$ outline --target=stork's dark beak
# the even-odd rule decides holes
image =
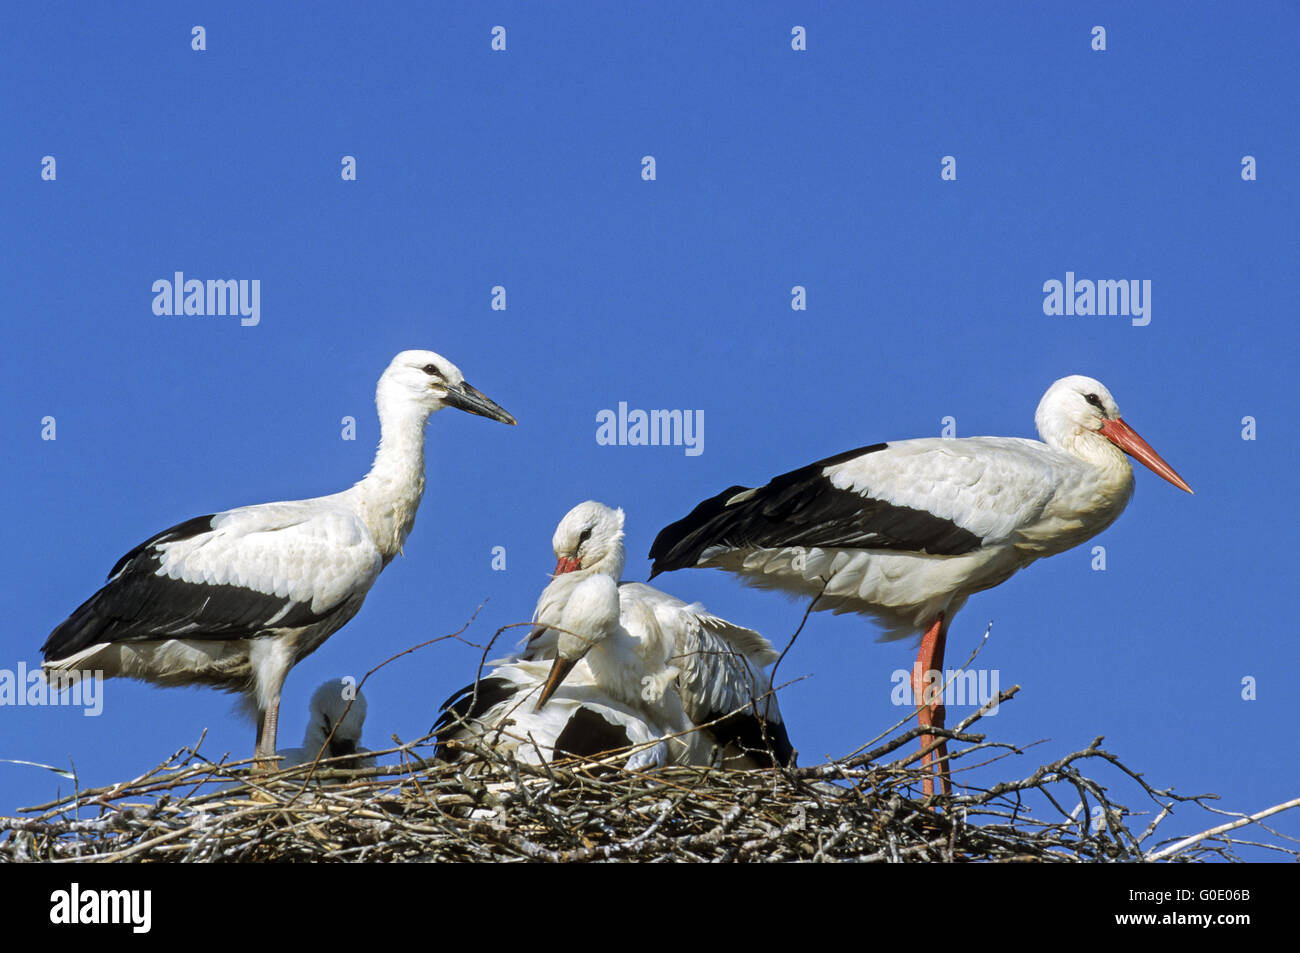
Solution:
[[[533,712],[539,711],[559,687],[567,675],[577,663],[578,659],[566,659],[562,657],[557,657]]]
[[[517,422],[513,416],[496,403],[466,382],[448,387],[443,402],[448,405],[476,415],[487,417],[514,426]]]

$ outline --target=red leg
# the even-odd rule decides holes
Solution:
[[[944,728],[946,710],[942,703],[943,663],[946,635],[943,616],[941,614],[924,634],[912,674],[912,689],[920,726]],[[925,773],[923,784],[923,794],[930,797],[934,792],[932,770],[939,774],[943,793],[950,796],[951,788],[947,771],[948,759],[946,739],[941,739],[934,750],[922,755],[922,767]],[[920,740],[923,749],[935,741],[935,736],[923,734]],[[927,680],[926,675],[931,672],[937,673]]]

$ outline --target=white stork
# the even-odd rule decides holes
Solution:
[[[689,722],[669,677],[642,679],[646,664],[639,644],[619,623],[620,604],[617,584],[608,576],[598,575],[569,586],[556,625],[564,631],[557,636],[560,648],[601,646],[573,667],[564,685],[553,688],[546,705],[538,705],[553,664],[549,661],[523,657],[498,661],[490,674],[447,699],[433,731],[437,736],[436,758],[450,762],[459,759],[457,748],[472,738],[528,764],[547,762],[569,756],[597,758],[632,747],[626,768],[635,770],[668,764],[708,763],[709,749]]]
[[[562,650],[563,635],[545,627],[555,624],[574,587],[597,574],[618,580],[625,565],[624,511],[586,500],[568,512],[556,529],[552,543],[557,560],[555,578],[540,597],[529,647],[532,657],[557,659],[539,707],[584,652],[600,683],[615,692],[629,692],[643,679],[671,686],[680,697],[687,716],[716,747],[721,766],[738,769],[759,767],[790,763],[793,751],[766,668],[779,657],[768,641],[757,632],[712,615],[700,603],[689,604],[644,583],[624,582],[618,588],[621,624],[637,645],[640,663],[615,669],[606,662],[607,651],[586,653],[584,646],[568,641],[569,651]]]
[[[282,770],[314,761],[349,756],[347,760],[331,763],[329,767],[361,768],[374,766],[375,760],[360,743],[367,709],[366,697],[351,681],[335,678],[322,683],[313,694],[309,703],[309,720],[301,747],[283,750],[279,754],[278,768]]]
[[[651,548],[652,575],[687,567],[713,567],[735,572],[751,585],[817,597],[816,609],[867,614],[884,625],[886,639],[923,634],[911,680],[920,726],[944,727],[944,708],[937,704],[934,673],[942,668],[947,625],[971,594],[997,585],[1034,560],[1072,548],[1107,528],[1122,512],[1133,491],[1133,473],[1124,453],[1131,454],[1161,477],[1191,494],[1191,488],[1121,417],[1113,397],[1101,383],[1082,375],[1056,380],[1038,404],[1035,420],[1042,441],[994,437],[916,439],[855,449],[778,476],[760,488],[732,487],[698,505],[688,516],[662,529]],[[932,749],[945,790],[949,791],[943,742]],[[923,757],[925,794],[933,794],[930,753]],[[933,745],[934,736],[922,735],[923,749]]]
[[[246,694],[259,714],[255,757],[264,765],[275,756],[279,698],[288,671],[355,615],[380,572],[399,551],[411,529],[424,487],[424,427],[431,414],[448,406],[514,425],[514,417],[467,383],[458,367],[432,351],[411,350],[398,353],[378,381],[376,400],[381,427],[381,441],[370,472],[350,489],[324,497],[241,507],[191,519],[155,535],[124,555],[111,570],[107,583],[52,632],[42,647],[45,671],[100,670],[105,677],[126,676],[165,686],[203,684]]]

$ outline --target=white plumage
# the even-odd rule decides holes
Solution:
[[[326,611],[374,580],[385,564],[385,557],[351,500],[343,494],[309,500],[240,507],[211,517],[209,532],[155,545],[159,555],[157,572],[182,583],[241,586],[284,601],[285,614],[294,604],[307,606],[314,614]],[[202,627],[199,622],[178,623],[173,627],[177,635]],[[278,622],[274,616],[265,620],[268,625]],[[125,566],[117,575],[129,571]]]
[[[779,763],[787,764],[793,753],[777,700],[765,670],[779,655],[760,633],[711,614],[699,603],[690,604],[644,583],[627,582],[620,584],[621,624],[651,652],[662,653],[664,660],[647,664],[675,669],[675,685],[689,719],[696,725],[709,725],[705,733],[715,743],[725,766],[738,768],[771,765],[773,753]],[[548,590],[559,591],[597,573],[618,579],[625,565],[624,511],[588,500],[571,509],[560,522],[553,537],[557,575]],[[548,623],[548,595],[543,593],[537,616],[539,627]],[[535,631],[533,640],[545,644],[547,635]]]
[[[596,634],[575,642],[563,636],[565,614],[574,612],[574,596],[582,591],[591,615],[610,605],[595,594],[605,585],[612,587],[625,566],[624,513],[591,500],[573,508],[559,524],[552,540],[557,560],[556,575],[540,596],[524,658],[530,677],[539,670],[536,663],[552,659],[547,687],[529,678],[517,678],[518,687],[544,703],[537,714],[544,716],[555,702],[550,692],[570,686],[573,679],[623,706],[640,712],[643,721],[659,732],[680,732],[707,725],[685,749],[673,748],[670,755],[680,763],[719,764],[731,768],[755,767],[788,762],[793,752],[766,669],[778,656],[763,636],[642,583],[624,583],[616,588],[618,625],[594,626]]]
[[[614,580],[599,574],[567,586],[553,635],[557,649],[576,658],[563,685],[553,686],[546,704],[540,704],[554,663],[527,657],[497,661],[489,675],[447,700],[436,728],[439,758],[456,760],[456,747],[473,739],[530,764],[570,756],[590,758],[633,747],[625,766],[632,770],[667,764],[706,763],[707,748],[688,722],[679,697],[660,657],[649,675],[644,647],[619,624],[619,592]]]
[[[775,692],[766,670],[780,655],[761,634],[710,614],[700,603],[690,604],[644,583],[628,582],[619,585],[623,625],[633,632],[645,633],[642,638],[662,641],[668,648],[667,665],[676,670],[675,685],[689,720],[696,726],[710,726],[704,731],[718,749],[722,766],[734,769],[771,766],[770,748],[782,765],[788,763],[793,753]]]
[[[309,703],[309,719],[301,747],[280,750],[277,766],[281,770],[318,760],[347,757],[342,761],[332,762],[328,767],[361,768],[374,766],[375,760],[360,743],[367,710],[367,703],[364,695],[351,679],[330,679],[318,686]]]
[[[1133,474],[1125,454],[1131,454],[1163,478],[1190,493],[1190,486],[1123,421],[1111,393],[1095,379],[1075,375],[1054,382],[1041,400],[1034,419],[1043,442],[1012,438],[917,439],[859,448],[782,475],[760,488],[732,487],[698,505],[688,516],[662,529],[651,548],[654,574],[691,566],[720,568],[737,573],[751,585],[819,597],[816,609],[867,614],[882,623],[887,639],[925,632],[912,683],[920,701],[918,676],[942,667],[943,642],[949,620],[973,593],[998,585],[1025,565],[1082,543],[1110,525],[1124,509],[1133,492]],[[921,723],[942,726],[942,708],[921,708]]]
[[[430,415],[447,405],[511,424],[514,418],[467,383],[459,369],[435,352],[414,350],[397,354],[377,383],[376,401],[381,425],[381,441],[371,471],[353,487],[336,494],[312,499],[247,506],[189,520],[146,540],[119,560],[104,586],[52,632],[42,648],[46,670],[100,670],[105,677],[128,676],[163,685],[203,684],[245,693],[260,713],[256,754],[262,762],[274,755],[280,691],[289,669],[354,616],[380,572],[398,552],[411,529],[424,487],[424,427]]]

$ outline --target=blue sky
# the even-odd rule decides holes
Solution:
[[[1197,490],[1188,497],[1141,468],[1129,510],[1093,543],[1039,563],[969,602],[950,630],[949,661],[963,660],[993,619],[992,639],[976,664],[1023,691],[983,726],[997,740],[1044,743],[972,780],[1021,776],[1096,737],[1157,785],[1222,794],[1222,808],[1252,812],[1294,796],[1295,530],[1297,195],[1297,19],[1294,5],[1094,4],[1084,7],[942,4],[898,10],[860,4],[497,5],[313,5],[310,14],[259,4],[34,5],[8,12],[0,40],[0,84],[7,106],[0,152],[5,340],[0,366],[4,434],[1,670],[35,665],[47,633],[95,590],[120,554],[169,524],[236,505],[333,493],[365,474],[377,440],[374,381],[399,349],[436,349],[520,420],[515,429],[452,411],[435,416],[427,432],[429,486],[413,534],[352,622],[289,676],[280,739],[297,744],[312,689],[327,676],[361,673],[409,645],[456,630],[487,600],[467,638],[527,619],[552,566],[550,534],[569,506],[592,497],[627,510],[630,578],[644,579],[655,532],[729,484],[753,484],[826,455],[876,441],[935,435],[951,415],[958,435],[1033,436],[1033,408],[1053,379],[1080,372],[1105,381],[1129,421]],[[69,708],[0,707],[0,757],[76,765],[85,785],[133,777],[206,731],[206,754],[250,755],[254,731],[223,694],[109,681],[100,717]],[[783,706],[803,764],[852,750],[900,717],[889,677],[913,658],[909,643],[878,644],[867,620],[815,615],[783,665]],[[383,669],[369,684],[368,744],[423,735],[442,699],[473,676],[479,650],[442,643]],[[804,607],[711,570],[662,576],[662,587],[786,643]],[[154,315],[152,284],[174,274],[260,281],[260,319]],[[623,402],[631,408],[703,411],[704,448],[598,446],[596,415]],[[1151,317],[1044,315],[1044,282],[1078,278],[1150,280]],[[0,764],[0,812],[50,798],[65,782],[36,768]],[[1169,833],[1211,826],[1188,810],[1165,822]],[[1091,545],[1106,547],[1106,571],[1093,571]],[[806,27],[807,50],[791,50],[793,26]],[[806,311],[791,310],[793,286],[806,288]],[[343,156],[356,157],[356,181],[340,177]],[[506,27],[506,51],[490,49],[495,25]],[[492,570],[492,547],[506,547],[506,571]],[[357,439],[340,439],[346,415],[357,418]],[[1092,50],[1093,26],[1106,27],[1106,50]],[[206,50],[191,49],[193,26],[206,28]],[[943,156],[955,158],[956,180],[941,178]]]

